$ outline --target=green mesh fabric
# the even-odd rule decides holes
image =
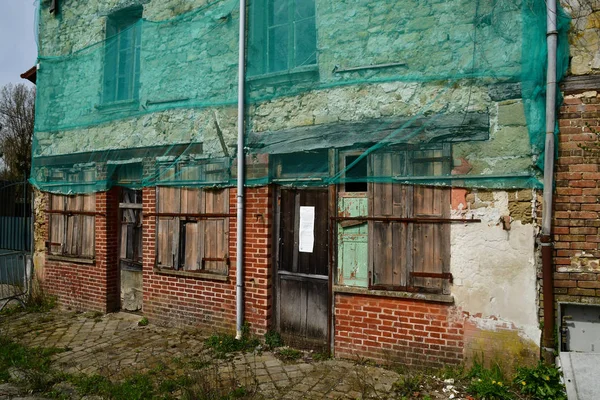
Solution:
[[[308,0],[252,0],[248,7],[246,70],[246,185],[278,184],[304,186],[364,182],[385,182],[491,188],[529,188],[541,186],[545,122],[546,10],[543,0],[460,0],[415,2],[411,0],[353,1]],[[105,13],[90,9],[90,15],[68,15],[71,0],[63,2],[61,23],[79,26],[68,40],[58,34],[52,17],[41,17],[36,113],[31,180],[39,189],[60,193],[86,193],[106,190],[114,185],[136,188],[159,185],[195,187],[230,186],[235,183],[238,39],[238,1],[197,2],[196,8],[151,16],[148,3]],[[561,12],[559,19],[559,78],[565,73],[568,61],[568,18]],[[87,44],[83,19],[95,22],[97,43]]]

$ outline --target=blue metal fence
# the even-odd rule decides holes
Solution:
[[[27,265],[31,265],[32,221],[31,210],[31,191],[27,181],[15,182],[0,181],[0,310],[11,300],[23,301],[24,296],[28,293],[30,272]]]

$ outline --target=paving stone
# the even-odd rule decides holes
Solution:
[[[185,363],[191,361],[197,362],[210,361],[215,362],[214,370],[198,369],[192,365],[188,366],[190,374],[218,374],[224,382],[230,381],[250,387],[256,384],[260,397],[266,399],[287,399],[362,398],[362,394],[356,390],[357,376],[369,378],[368,385],[377,389],[379,398],[387,398],[383,394],[398,378],[397,374],[378,368],[365,368],[346,361],[334,360],[308,363],[284,364],[271,352],[238,354],[231,360],[212,360],[210,350],[204,347],[204,336],[199,330],[167,328],[155,326],[137,327],[139,316],[119,313],[105,315],[97,321],[78,315],[54,311],[47,314],[27,315],[10,321],[7,327],[10,337],[18,337],[21,342],[27,345],[63,347],[68,350],[53,356],[55,367],[67,373],[101,374],[114,379],[129,376],[135,372],[148,372],[162,364],[170,371],[184,371]],[[39,323],[35,319],[44,319],[45,323]],[[2,386],[0,386],[0,400],[2,399]]]

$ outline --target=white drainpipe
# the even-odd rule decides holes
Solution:
[[[244,205],[244,165],[245,161],[244,146],[244,118],[245,110],[244,106],[245,72],[245,42],[246,20],[246,0],[240,0],[239,41],[238,89],[238,130],[237,153],[238,162],[237,167],[237,221],[236,254],[236,338],[241,340],[244,318],[243,261]]]

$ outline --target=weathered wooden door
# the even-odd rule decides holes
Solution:
[[[276,319],[279,331],[287,342],[297,345],[323,349],[327,349],[329,297],[329,261],[328,250],[329,232],[328,189],[281,189],[279,202],[280,208],[279,262],[276,273],[277,295]]]
[[[121,194],[120,211],[121,216],[120,233],[120,245],[119,266],[120,264],[121,309],[129,311],[138,311],[142,309],[143,293],[142,284],[142,194],[140,190],[123,189]]]

